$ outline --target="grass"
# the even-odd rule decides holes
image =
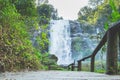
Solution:
[[[95,72],[100,73],[105,73],[107,71],[104,69],[99,69],[97,70],[96,68]]]
[[[105,73],[105,69],[106,65],[105,67],[105,61],[101,62],[102,61],[96,61],[95,64],[95,72],[100,73]],[[90,61],[86,61],[88,62],[82,62],[82,71],[86,71],[90,72]]]
[[[106,61],[96,61],[95,64],[95,72],[100,73],[105,73],[106,71]],[[86,61],[88,62],[82,62],[82,71],[86,71],[90,72],[90,61]],[[118,75],[120,75],[120,62],[118,62]]]

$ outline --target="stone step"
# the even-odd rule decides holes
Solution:
[[[85,72],[71,71],[28,71],[28,72],[26,71],[24,72],[15,72],[17,73],[13,72],[10,72],[0,73],[0,80],[120,80],[120,75],[109,75],[97,73],[89,72]]]

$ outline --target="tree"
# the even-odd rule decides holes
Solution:
[[[88,23],[96,25],[99,24],[100,26],[102,25],[102,26],[104,26],[104,24],[108,19],[107,19],[108,17],[111,14],[112,10],[111,10],[108,0],[104,0],[104,2],[101,1],[100,5],[97,5],[95,8],[92,8],[90,9],[88,8],[88,10],[86,9],[88,12],[87,12],[88,14],[85,15],[79,16],[79,18],[78,19],[80,22],[81,20],[87,21]],[[94,1],[94,0],[90,0],[92,3],[97,3],[97,2],[92,2],[92,1]],[[82,13],[86,11],[80,10],[82,14]],[[82,19],[81,17],[87,17],[85,19]],[[92,5],[92,4],[89,4]],[[96,0],[95,1],[96,1]],[[83,8],[84,9],[84,8]]]
[[[92,8],[91,8],[87,6],[86,6],[82,8],[81,8],[79,12],[78,11],[78,16],[79,16],[78,20],[83,21],[87,21],[88,16],[90,16],[91,15],[93,11]]]
[[[40,6],[42,4],[46,4],[50,1],[46,0],[36,0],[37,7],[38,6]]]
[[[35,0],[15,0],[14,3],[17,10],[21,15],[26,16],[35,16],[37,12],[36,11],[35,4]]]
[[[118,5],[119,1],[114,0],[113,2],[113,0],[109,0],[109,4],[111,9],[111,12],[107,18],[108,18],[108,21],[106,21],[105,26],[106,31],[109,27],[109,24],[115,22],[119,21],[120,17],[119,9],[120,5],[119,3]]]
[[[39,23],[40,25],[44,24],[48,24],[51,17],[51,15],[54,9],[52,5],[44,4],[43,4],[39,6],[38,5],[37,9],[39,17]]]
[[[96,7],[102,3],[104,1],[102,0],[89,0],[89,4],[94,7]]]
[[[51,12],[52,13],[54,9],[52,5],[44,4],[41,5],[37,7],[38,13],[40,16],[44,16],[48,18],[52,17],[51,16]]]

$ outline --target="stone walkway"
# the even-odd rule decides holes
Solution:
[[[25,71],[27,72],[22,72],[10,73],[6,72],[4,73],[0,73],[0,80],[120,80],[120,75],[111,75],[113,76],[102,74],[97,73],[85,72],[70,71],[36,71],[38,72],[31,71],[29,72]]]

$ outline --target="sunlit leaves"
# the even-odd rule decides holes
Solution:
[[[109,18],[108,16],[109,22],[117,22],[120,18],[120,14],[116,6],[116,5],[115,1],[113,0],[109,0],[109,3],[112,10],[112,12],[109,16]],[[105,23],[105,29],[106,31],[109,27],[109,25],[108,21]],[[118,7],[119,5],[120,4],[117,5]]]
[[[93,4],[96,4],[94,8],[93,7],[91,12],[91,9],[87,10],[89,12],[84,13],[84,10],[86,9],[82,8],[85,9],[81,11],[80,9],[81,14],[79,15],[79,19],[77,20],[81,21],[85,21],[91,24],[98,25],[99,27],[99,25],[103,27],[104,27],[105,31],[106,30],[108,29],[111,22],[118,22],[116,21],[120,20],[120,3],[119,5],[120,0],[105,0],[103,1],[101,0],[101,2],[97,2],[100,0],[90,0],[90,5],[91,3],[90,7],[91,5],[94,6]],[[83,12],[84,14],[85,15],[82,14]],[[88,13],[90,14],[85,14]],[[92,13],[89,13],[90,12]]]
[[[105,30],[108,30],[109,26],[107,21],[104,26]]]
[[[120,18],[119,10],[118,12],[116,5],[115,7],[115,2],[113,0],[109,0],[111,1],[109,3],[112,9],[112,14],[111,15],[112,17],[111,21],[114,22],[119,20]]]

